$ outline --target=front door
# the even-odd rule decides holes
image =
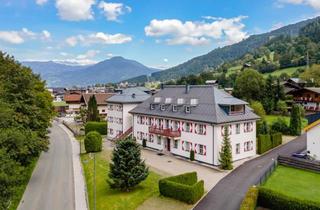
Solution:
[[[170,151],[171,148],[170,147],[170,138],[167,138],[167,151],[171,152]]]

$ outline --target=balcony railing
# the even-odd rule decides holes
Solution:
[[[296,97],[295,96],[294,101],[309,102],[320,102],[320,99],[319,98],[307,97]]]
[[[162,129],[153,127],[149,127],[149,133],[150,133],[163,136],[171,137],[175,138],[177,137],[181,137],[181,132],[179,131],[173,131],[170,129]]]

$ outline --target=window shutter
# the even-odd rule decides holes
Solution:
[[[191,123],[190,130],[191,134],[193,131],[193,123]]]
[[[184,122],[182,122],[182,131],[184,131]]]
[[[206,156],[206,146],[204,144],[203,149],[203,155]]]
[[[182,149],[184,152],[184,141],[182,141]]]
[[[198,124],[195,124],[194,130],[197,135],[197,128]]]
[[[206,125],[204,125],[204,135],[206,135]]]
[[[194,149],[195,154],[197,154],[197,144],[195,144]]]

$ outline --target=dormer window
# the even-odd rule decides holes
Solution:
[[[230,113],[228,114],[232,115],[243,114],[245,110],[244,105],[231,105],[230,108]]]
[[[191,109],[190,106],[185,106],[185,112],[187,113],[191,113]]]
[[[160,105],[160,110],[163,111],[165,111],[165,105],[163,104]]]
[[[177,112],[178,111],[177,106],[178,105],[173,105],[172,107],[172,111],[175,112]]]
[[[153,110],[155,109],[155,104],[150,104],[150,109]]]
[[[166,104],[170,104],[172,102],[172,98],[165,98],[165,102]]]
[[[160,97],[155,97],[154,99],[154,103],[160,103],[161,99]]]
[[[191,99],[190,102],[191,106],[195,106],[198,105],[198,99]]]
[[[184,99],[182,98],[178,98],[177,100],[177,104],[179,104],[180,105],[184,103]]]

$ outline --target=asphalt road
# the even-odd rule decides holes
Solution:
[[[41,154],[36,167],[28,184],[18,208],[20,210],[74,210],[74,186],[73,177],[72,154],[72,150],[71,143],[66,133],[54,121],[50,135],[50,144],[49,151]]]
[[[304,135],[290,142],[275,149],[267,154],[247,162],[242,165],[236,169],[223,179],[208,193],[204,199],[202,199],[194,209],[197,210],[238,210],[242,200],[244,197],[248,188],[258,182],[259,179],[265,172],[273,163],[273,159],[276,159],[279,154],[284,155],[303,150],[306,148],[306,139]]]

